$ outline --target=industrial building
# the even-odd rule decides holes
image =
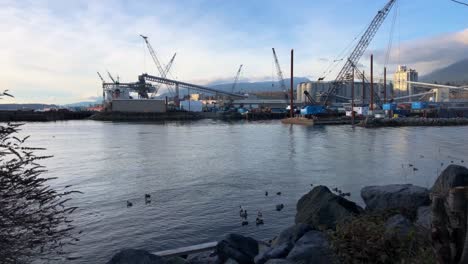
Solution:
[[[165,100],[147,99],[115,99],[110,102],[111,108],[113,112],[141,113],[162,113],[167,111],[166,103]]]
[[[422,92],[422,91],[417,88],[413,87],[408,81],[413,82],[418,82],[418,73],[416,70],[408,68],[407,66],[403,65],[399,65],[394,75],[394,85],[395,95],[396,97],[416,94]]]
[[[289,103],[290,102],[284,99],[267,99],[247,98],[249,99],[234,100],[232,104],[233,104],[233,106],[237,108],[256,109],[269,108],[286,109]]]
[[[325,93],[333,86],[333,82],[313,81],[309,82],[304,82],[297,85],[296,92],[296,102],[299,104],[303,104],[308,102],[307,96],[303,93],[306,91],[311,95],[314,100],[318,101],[321,94]],[[363,101],[366,103],[368,103],[370,99],[370,84],[365,82],[363,90],[363,82],[354,82],[354,96],[356,101]],[[336,91],[336,97],[339,99],[343,99],[347,102],[352,97],[351,90],[351,83],[349,82],[339,87]],[[374,83],[374,91],[378,94],[380,98],[384,98],[384,83]],[[386,94],[389,99],[392,97],[393,87],[392,83],[388,83],[386,87]]]

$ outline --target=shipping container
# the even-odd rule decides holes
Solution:
[[[357,107],[355,106],[354,108],[355,116],[367,116],[369,113],[369,107],[365,106],[361,106]],[[351,107],[348,108],[346,112],[346,116],[350,116],[352,115],[351,111]]]
[[[389,111],[392,110],[396,110],[397,108],[397,104],[395,103],[385,103],[387,104],[383,104],[383,110]]]
[[[428,107],[428,103],[426,102],[412,102],[411,107],[412,109],[416,110],[423,109],[427,109]]]

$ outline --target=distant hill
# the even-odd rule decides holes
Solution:
[[[47,108],[55,108],[59,107],[57,105],[43,104],[0,104],[0,110],[6,111],[5,110],[9,111],[22,110],[35,110]]]
[[[102,102],[102,99],[99,99],[95,101],[87,101],[74,103],[63,105],[66,107],[88,107],[103,103]]]
[[[463,60],[462,60],[443,68],[421,77],[418,79],[422,82],[426,82],[431,83],[435,82],[443,84],[448,83],[456,85],[468,84],[468,58]]]
[[[247,92],[256,92],[277,91],[281,91],[279,82],[275,81],[274,82],[270,81],[266,81],[262,82],[241,82],[236,85],[235,92],[240,92],[238,91]],[[226,83],[222,84],[208,85],[209,87],[220,90],[225,91],[231,92],[232,87],[232,83]],[[295,77],[293,82],[294,89],[299,83],[309,81],[309,79],[302,77]],[[286,87],[289,90],[290,79],[285,79]]]

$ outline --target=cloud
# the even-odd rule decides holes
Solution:
[[[291,48],[295,48],[295,75],[316,79],[336,57],[346,44],[342,40],[351,40],[362,29],[363,24],[356,25],[346,19],[345,26],[338,24],[337,19],[343,15],[331,11],[342,2],[334,2],[324,10],[317,9],[316,2],[305,8],[301,5],[279,18],[272,14],[289,9],[280,1],[268,1],[268,6],[252,1],[241,5],[258,5],[254,15],[239,4],[222,1],[213,6],[213,1],[160,1],[155,2],[106,0],[100,1],[28,1],[0,0],[0,30],[2,37],[0,44],[0,90],[8,89],[15,94],[17,102],[39,102],[52,99],[55,103],[69,103],[101,94],[101,83],[95,71],[100,71],[108,81],[106,70],[120,77],[122,82],[134,82],[142,72],[156,74],[156,69],[139,34],[147,35],[162,62],[167,63],[172,55],[177,52],[172,72],[168,77],[203,85],[221,81],[232,82],[240,64],[245,65],[239,82],[252,81],[277,80],[271,48],[275,47],[285,78],[289,77],[289,56]],[[402,43],[401,62],[424,71],[439,63],[452,60],[466,51],[467,39],[466,31],[430,38],[431,46],[425,40]],[[239,21],[216,7],[230,5],[253,21]],[[396,55],[392,53],[392,63],[395,64]],[[423,49],[436,49],[430,52]],[[449,48],[442,49],[445,44]],[[333,78],[334,72],[328,78]]]
[[[135,81],[141,72],[156,73],[156,69],[139,34],[147,34],[161,61],[166,63],[176,50],[178,55],[174,63],[171,77],[202,84],[217,78],[233,78],[240,62],[246,64],[244,71],[246,76],[264,75],[262,61],[269,61],[269,53],[264,51],[264,56],[256,55],[263,49],[245,32],[226,29],[222,22],[218,18],[208,15],[200,16],[196,10],[185,9],[183,16],[176,16],[173,7],[158,3],[158,15],[144,16],[130,16],[118,1],[102,3],[94,1],[85,3],[84,7],[79,7],[71,18],[50,8],[53,4],[30,2],[30,7],[11,2],[0,5],[0,30],[2,37],[0,44],[0,70],[5,77],[0,79],[0,88],[7,88],[23,96],[17,96],[17,101],[36,101],[44,97],[41,93],[60,92],[66,90],[68,94],[56,100],[71,101],[81,98],[82,94],[95,95],[101,84],[95,71],[104,73],[107,69],[116,75],[120,75],[122,81]],[[256,36],[257,40],[262,41],[271,37],[269,31]]]
[[[397,43],[394,45],[390,56],[389,65],[389,69],[396,69],[398,64],[406,65],[419,71],[420,75],[425,75],[437,69],[442,68],[448,65],[463,59],[468,58],[468,27],[464,30],[431,37],[401,43],[399,48]],[[379,50],[374,52],[376,61],[382,63],[385,59],[386,50]]]

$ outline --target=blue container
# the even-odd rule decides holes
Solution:
[[[309,105],[311,106],[306,106],[301,109],[301,115],[314,115],[324,113],[326,112],[324,106],[316,105]]]
[[[395,103],[385,103],[387,104],[383,104],[383,110],[396,110],[397,108],[397,104]]]
[[[412,102],[411,107],[413,110],[417,110],[424,109],[428,108],[428,103],[426,102]]]
[[[247,113],[249,111],[247,109],[243,108],[239,108],[238,111],[238,113],[243,114]]]

